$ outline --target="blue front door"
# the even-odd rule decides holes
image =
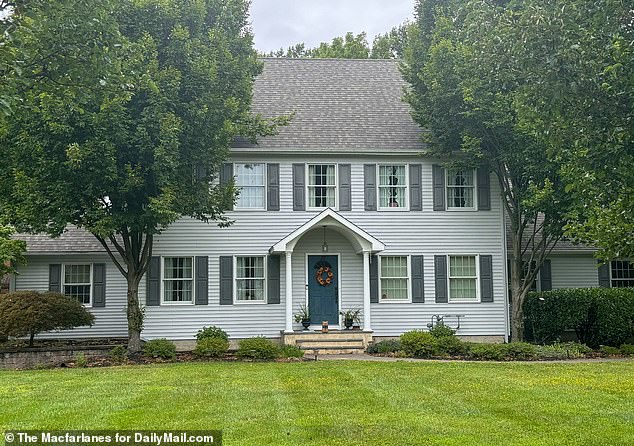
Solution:
[[[308,255],[308,292],[309,308],[312,324],[320,324],[324,321],[328,321],[330,325],[335,325],[339,323],[338,306],[338,257],[331,255]]]

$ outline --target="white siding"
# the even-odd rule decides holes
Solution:
[[[575,255],[555,256],[551,257],[551,267],[552,283],[553,289],[560,288],[575,288],[598,287],[598,264],[596,259],[590,254],[584,255]]]
[[[147,307],[143,337],[148,338],[192,339],[196,331],[205,325],[219,325],[235,338],[259,335],[277,337],[284,328],[285,295],[284,290],[285,261],[281,261],[281,303],[273,305],[250,303],[226,306],[219,305],[219,255],[266,255],[272,245],[315,216],[318,212],[293,212],[292,207],[292,162],[351,163],[352,183],[352,211],[340,214],[384,243],[386,247],[384,254],[423,255],[425,272],[425,303],[409,304],[372,304],[372,324],[376,336],[393,336],[414,328],[424,328],[434,314],[463,314],[459,335],[505,335],[505,292],[502,212],[497,181],[491,181],[492,211],[434,212],[432,201],[432,163],[415,156],[407,158],[331,158],[315,156],[311,159],[299,159],[281,155],[274,157],[235,157],[236,161],[280,163],[280,212],[236,211],[226,214],[236,222],[227,229],[186,218],[181,219],[156,238],[153,255],[209,255],[209,306],[192,305]],[[434,300],[434,277],[433,256],[439,254],[488,254],[493,256],[494,288],[494,303],[436,304]],[[384,162],[423,163],[423,212],[364,212],[363,164]],[[362,256],[354,252],[348,239],[333,231],[327,231],[330,253],[340,253],[340,300],[342,308],[363,307]],[[304,235],[293,253],[293,309],[306,301],[306,253],[320,253],[323,229],[319,228]],[[37,285],[46,289],[48,273],[47,267],[31,260],[19,282],[28,288]],[[114,278],[108,284],[108,310],[124,317],[125,291]],[[121,323],[112,319],[102,319],[118,327],[107,332],[121,331]],[[109,264],[108,275],[117,274]],[[116,303],[120,306],[118,310],[111,307]]]

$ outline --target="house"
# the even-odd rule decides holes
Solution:
[[[226,214],[236,223],[226,229],[184,217],[156,238],[150,270],[140,289],[146,317],[142,337],[148,339],[164,337],[176,341],[190,341],[202,326],[217,325],[235,339],[259,335],[276,338],[302,329],[293,317],[303,303],[309,307],[315,330],[326,320],[331,327],[340,327],[340,310],[361,309],[361,331],[372,338],[393,337],[409,330],[424,328],[439,316],[452,326],[459,326],[458,334],[472,340],[504,341],[509,333],[505,223],[498,182],[484,169],[447,170],[425,152],[420,130],[401,98],[405,86],[394,60],[264,59],[264,71],[256,80],[253,110],[268,117],[294,111],[294,120],[277,135],[263,138],[257,146],[238,140],[222,170],[223,180],[233,177],[242,190],[235,207]],[[96,315],[96,325],[62,333],[69,337],[126,337],[126,283],[93,236],[71,226],[62,237],[24,236],[28,243],[28,265],[19,269],[13,289],[59,290],[82,301]],[[540,279],[551,286],[598,286],[599,280],[592,254],[572,247],[550,257],[550,274],[543,272]]]

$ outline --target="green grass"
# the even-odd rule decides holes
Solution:
[[[628,445],[634,444],[634,362],[572,363],[366,362],[350,361],[325,361],[300,363],[226,363],[220,362],[119,367],[96,369],[64,369],[14,372],[0,372],[0,431],[8,429],[223,429],[224,445]]]

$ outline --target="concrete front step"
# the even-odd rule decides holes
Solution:
[[[339,355],[362,354],[366,351],[364,347],[331,347],[333,346],[323,347],[324,346],[312,348],[302,347],[300,349],[304,350],[306,355]]]
[[[349,354],[364,353],[372,338],[372,332],[356,330],[332,330],[326,333],[318,331],[301,331],[290,333],[282,333],[283,343],[290,345],[296,345],[308,354]]]
[[[344,348],[365,349],[365,347],[362,341],[353,341],[340,341],[328,343],[319,341],[313,341],[299,342],[295,344],[303,350],[308,350],[317,348],[322,349],[340,349]]]

